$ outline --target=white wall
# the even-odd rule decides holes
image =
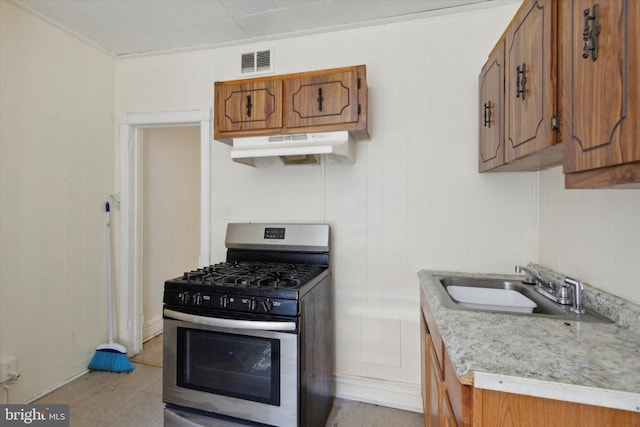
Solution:
[[[0,0],[0,329],[0,355],[15,354],[22,377],[8,394],[0,388],[0,402],[20,403],[29,400],[74,375],[85,370],[96,346],[107,339],[106,258],[104,202],[113,191],[114,175],[114,138],[115,61],[104,54],[5,1]]]
[[[326,221],[332,225],[332,250],[337,328],[337,361],[338,393],[345,396],[419,410],[419,308],[417,271],[426,268],[490,272],[511,272],[514,265],[532,260],[537,254],[538,175],[534,173],[516,174],[477,174],[477,77],[485,58],[517,9],[517,3],[460,14],[246,46],[118,61],[117,113],[164,111],[212,107],[214,81],[238,78],[240,53],[263,47],[273,47],[276,74],[361,64],[367,65],[371,141],[358,143],[356,164],[255,169],[231,162],[227,144],[213,143],[212,184],[212,263],[225,259],[223,210],[230,211],[233,221]]]
[[[540,209],[540,246],[539,263],[633,302],[640,305],[640,190],[565,190],[561,167],[541,172]]]
[[[143,281],[142,299],[143,325],[143,340],[162,332],[162,308],[164,281],[198,265],[200,242],[200,127],[154,127],[143,129],[142,157],[143,169],[142,179],[143,191],[142,273]]]

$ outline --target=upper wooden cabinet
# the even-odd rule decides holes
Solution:
[[[509,164],[519,159],[520,170],[536,170],[559,164],[562,159],[561,148],[554,146],[559,142],[558,121],[558,66],[557,45],[558,41],[557,4],[556,0],[529,0],[523,4],[507,31],[506,38],[505,65],[505,163]]]
[[[504,164],[504,44],[503,38],[496,46],[481,71],[479,78],[479,111],[480,115],[479,122],[479,171],[481,172],[493,169]]]
[[[556,0],[527,0],[522,5],[499,42],[481,73],[480,87],[481,95],[479,162],[481,172],[486,170],[509,171],[525,171],[538,170],[561,164],[562,154],[558,100],[560,96],[558,77],[560,62],[558,58],[558,16]],[[488,84],[488,80],[483,80],[483,73],[487,73],[485,78],[498,79],[499,52],[504,42],[504,103],[494,105],[504,109],[504,123],[501,128],[485,130],[485,112],[496,118],[492,126],[499,124],[495,109],[485,108],[485,103],[482,99],[482,84]],[[487,86],[487,90],[493,90],[500,83],[494,83]],[[504,151],[501,163],[499,151],[503,145]],[[504,132],[504,142],[502,145],[499,132]],[[493,151],[496,156],[489,162]]]
[[[214,139],[229,143],[233,138],[245,136],[271,135],[346,130],[350,132],[355,140],[368,139],[367,118],[367,98],[366,67],[363,65],[351,67],[223,82],[215,82],[214,107]]]
[[[288,128],[359,122],[359,101],[358,74],[356,70],[350,71],[313,75],[285,80],[285,90],[287,94],[286,117]]]
[[[216,131],[221,132],[232,132],[236,131],[277,129],[282,127],[282,82],[277,80],[259,81],[224,85],[220,85],[216,93]]]
[[[564,24],[563,37],[563,56],[567,62],[563,74],[566,96],[563,107],[566,123],[563,167],[565,175],[565,186],[569,188],[640,187],[640,83],[638,79],[640,60],[640,1],[634,0],[597,1],[593,0],[567,0],[561,3]]]

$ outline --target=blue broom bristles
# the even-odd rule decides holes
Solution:
[[[135,369],[134,365],[128,359],[126,354],[120,352],[114,349],[101,349],[96,351],[92,359],[89,364],[88,369],[93,370],[100,370],[104,371],[128,373]]]

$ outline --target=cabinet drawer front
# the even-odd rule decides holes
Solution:
[[[298,127],[358,122],[358,76],[356,71],[344,72],[289,79],[285,81],[285,90],[287,95],[286,106],[286,123],[289,128]]]
[[[264,129],[270,129],[282,127],[281,101],[282,97],[282,81],[277,80],[241,84],[223,85],[217,85],[215,97],[217,115],[215,119],[218,132]]]
[[[591,52],[587,51],[587,58],[583,57],[585,42],[583,38],[584,24],[584,11],[589,10],[594,17],[593,0],[575,0],[563,2],[564,30],[564,56],[567,60],[563,76],[567,92],[564,108],[568,126],[564,155],[564,172],[569,173],[614,165],[640,160],[640,145],[637,135],[640,124],[640,86],[637,82],[640,53],[637,42],[640,35],[640,6],[637,0],[622,0],[614,2],[598,2],[598,19],[597,56],[594,60]],[[594,42],[587,41],[587,48]]]

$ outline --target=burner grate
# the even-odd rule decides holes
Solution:
[[[237,262],[224,262],[184,273],[182,280],[192,283],[221,286],[255,287],[266,288],[295,288],[303,285],[323,271],[326,267],[306,264],[280,263],[256,262],[239,261]]]

